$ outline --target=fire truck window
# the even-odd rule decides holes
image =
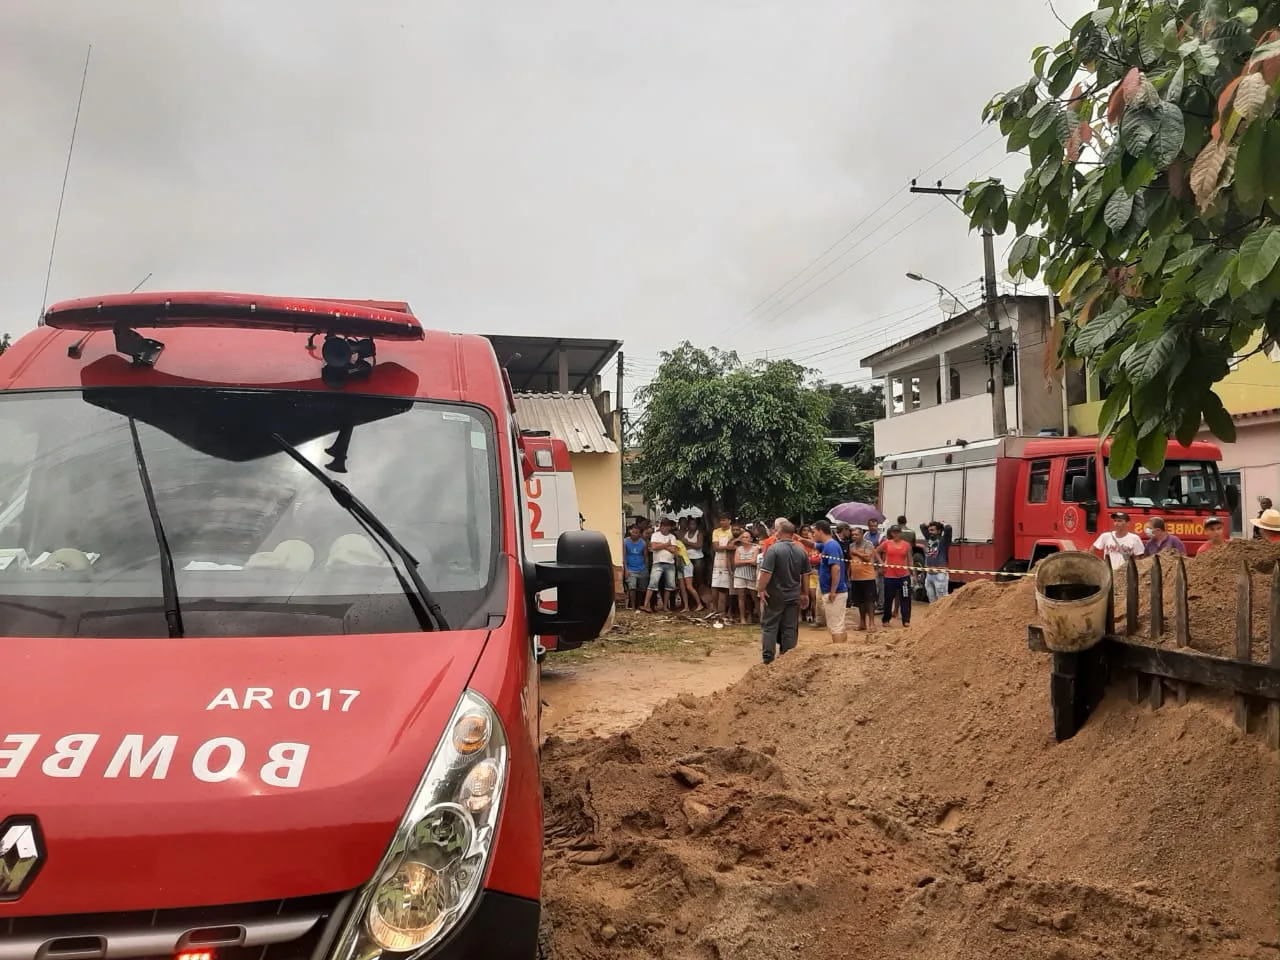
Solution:
[[[1065,466],[1062,493],[1062,502],[1074,502],[1072,491],[1073,480],[1077,477],[1088,477],[1092,474],[1089,457],[1074,457],[1068,459]]]
[[[1029,503],[1044,503],[1048,502],[1049,485],[1051,462],[1047,460],[1031,462],[1027,499]]]

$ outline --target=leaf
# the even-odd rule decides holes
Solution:
[[[1120,142],[1131,156],[1139,156],[1147,147],[1155,135],[1155,128],[1150,121],[1146,112],[1136,107],[1129,107],[1124,113],[1120,127]]]
[[[1164,374],[1180,344],[1181,338],[1177,330],[1166,330],[1155,339],[1139,345],[1142,349],[1135,351],[1134,355],[1123,366],[1127,378],[1133,386],[1138,387],[1151,382]]]
[[[1219,120],[1225,116],[1235,90],[1242,78],[1237,76],[1226,85],[1218,97],[1217,106],[1217,113]]]
[[[1250,216],[1257,216],[1265,196],[1263,150],[1267,124],[1250,124],[1239,146],[1233,179],[1235,200],[1243,212]]]
[[[1236,441],[1236,431],[1233,419],[1216,393],[1211,390],[1206,395],[1202,404],[1202,410],[1204,421],[1214,435],[1225,442],[1232,443]]]
[[[1128,71],[1120,85],[1123,95],[1127,101],[1131,101],[1140,88],[1142,75],[1139,69],[1135,66]]]
[[[1267,227],[1253,231],[1240,245],[1238,274],[1241,284],[1247,289],[1251,289],[1268,276],[1280,260],[1280,227]]]
[[[1095,265],[1093,260],[1085,260],[1074,268],[1059,292],[1060,296],[1065,300],[1069,300],[1076,285],[1088,270]]]
[[[1108,123],[1113,126],[1118,124],[1125,108],[1125,99],[1123,90],[1121,86],[1117,85],[1113,90],[1108,102],[1107,111],[1106,115]]]
[[[1014,124],[1008,136],[1007,151],[1012,152],[1023,150],[1030,142],[1031,121],[1027,118],[1021,118]]]
[[[1138,440],[1136,447],[1137,459],[1147,471],[1154,474],[1159,472],[1164,468],[1167,451],[1167,437],[1164,429],[1154,429]]]
[[[1173,236],[1168,233],[1164,233],[1151,240],[1141,264],[1143,272],[1150,276],[1157,275],[1164,260],[1167,255]]]
[[[1133,198],[1123,186],[1114,192],[1107,202],[1103,214],[1104,221],[1111,230],[1118,233],[1127,223],[1132,213],[1133,205]]]
[[[1266,102],[1268,94],[1268,86],[1264,78],[1259,73],[1250,73],[1241,80],[1236,90],[1232,103],[1233,108],[1244,120],[1251,120],[1260,115]]]
[[[1191,171],[1190,184],[1200,210],[1204,212],[1213,201],[1219,191],[1219,178],[1228,157],[1228,150],[1227,146],[1215,140],[1207,144],[1197,157]]]
[[[1109,456],[1109,471],[1112,477],[1119,479],[1125,477],[1133,467],[1137,457],[1136,439],[1133,418],[1129,416],[1120,421],[1112,438]]]
[[[1185,64],[1180,62],[1178,67],[1171,79],[1165,94],[1165,98],[1167,102],[1176,103],[1181,97],[1185,82]]]
[[[1219,251],[1205,263],[1196,279],[1195,292],[1198,299],[1207,307],[1226,293],[1231,277],[1231,272],[1236,263],[1236,251]]]
[[[1175,104],[1166,101],[1160,103],[1156,110],[1157,124],[1149,144],[1148,156],[1158,171],[1164,169],[1178,157],[1184,143],[1186,130],[1182,109]]]
[[[1263,166],[1265,175],[1264,186],[1267,200],[1271,203],[1274,209],[1276,204],[1280,204],[1280,163],[1275,162],[1275,158],[1280,157],[1280,118],[1270,120],[1267,124],[1263,152],[1263,158],[1271,158],[1271,162],[1264,162]]]
[[[1044,101],[1036,107],[1044,107],[1044,109],[1038,109],[1029,114],[1033,119],[1029,134],[1032,140],[1036,140],[1047,130],[1051,127],[1062,111],[1060,106],[1050,101]]]
[[[1126,392],[1120,389],[1113,389],[1104,401],[1100,409],[1097,429],[1101,438],[1105,438],[1111,434],[1117,421],[1121,415],[1127,396]]]
[[[1015,275],[1021,272],[1021,266],[1030,251],[1031,245],[1036,242],[1038,238],[1026,235],[1021,235],[1014,241],[1009,254],[1007,263],[1009,274]]]
[[[1212,248],[1207,245],[1195,246],[1176,256],[1165,264],[1163,272],[1168,275],[1188,266],[1195,266]],[[1190,241],[1192,238],[1184,234],[1183,237]],[[1178,244],[1175,240],[1175,249]]]

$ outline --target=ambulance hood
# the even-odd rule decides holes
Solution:
[[[484,648],[484,632],[444,634],[116,641],[1,639],[7,680],[0,704],[0,820],[34,815],[43,836],[43,864],[19,900],[0,903],[0,923],[4,917],[152,909],[257,901],[355,889],[371,878]]]

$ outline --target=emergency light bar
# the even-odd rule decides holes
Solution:
[[[204,327],[302,332],[310,334],[309,349],[317,335],[324,334],[322,378],[327,385],[340,389],[350,378],[368,376],[375,361],[374,337],[401,340],[423,340],[424,331],[405,303],[392,301],[345,301],[201,292],[175,293],[151,292],[63,301],[50,306],[40,321],[43,326],[89,333],[110,329],[114,334],[116,350],[132,359],[136,365],[153,367],[164,348],[163,342],[140,335],[136,328]],[[85,337],[68,349],[68,356],[78,358]]]
[[[407,310],[392,310],[369,304],[298,298],[203,292],[168,293],[150,292],[63,301],[48,307],[40,324],[60,329],[90,332],[123,328],[204,327],[291,331],[359,338],[372,337],[401,340],[422,340],[425,334],[418,320]]]

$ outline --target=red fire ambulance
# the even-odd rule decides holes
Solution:
[[[148,293],[61,302],[0,358],[0,623],[6,678],[0,713],[0,956],[6,960],[100,960],[141,957],[216,960],[532,957],[538,952],[542,835],[536,635],[555,635],[577,644],[596,635],[612,610],[612,561],[603,535],[574,529],[558,536],[554,559],[531,557],[524,544],[521,487],[536,467],[494,352],[484,338],[425,331],[404,304],[201,293]],[[554,614],[535,599],[550,588],[559,596]]]
[[[1154,475],[1137,465],[1121,480],[1109,474],[1110,439],[1099,445],[1097,438],[1042,438],[1005,438],[889,455],[881,465],[881,511],[891,518],[904,514],[914,526],[933,520],[953,526],[953,542],[949,558],[953,581],[963,582],[997,573],[1023,572],[1047,554],[1065,550],[1089,550],[1101,531],[1111,530],[1110,512],[1125,510],[1134,531],[1140,533],[1151,516],[1164,517],[1169,532],[1177,534],[1193,555],[1204,541],[1204,521],[1211,516],[1228,517],[1239,491],[1222,483],[1216,468],[1222,451],[1212,443],[1168,444],[1165,466]],[[924,563],[923,553],[917,553],[917,564]]]

